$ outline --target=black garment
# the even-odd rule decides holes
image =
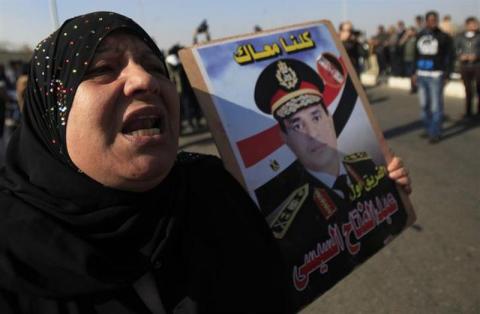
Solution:
[[[67,154],[65,139],[66,123],[74,95],[99,42],[112,31],[122,29],[142,38],[157,56],[163,61],[161,53],[148,35],[133,21],[116,13],[96,12],[68,20],[37,47],[33,56],[22,124],[12,137],[7,152],[6,167],[0,170],[0,313],[149,313],[132,288],[132,284],[147,272],[154,273],[163,304],[170,311],[186,296],[196,303],[200,312],[259,311],[282,311],[287,298],[281,292],[278,253],[263,219],[247,195],[216,158],[196,156],[188,158],[182,155],[164,181],[148,192],[138,193],[115,190],[101,185],[77,170]]]
[[[477,99],[480,99],[480,64],[478,64],[473,66],[469,65],[461,65],[460,70],[462,79],[465,89],[466,94],[465,101],[465,112],[466,116],[471,116],[473,112],[472,108],[475,96],[476,94]],[[480,114],[480,102],[477,102],[477,114]]]
[[[472,66],[476,66],[480,65],[480,30],[475,32],[465,32],[460,35],[456,38],[456,49],[457,57],[464,54],[468,54],[475,55],[476,59],[472,61],[461,61],[461,65],[465,67]]]
[[[460,61],[460,70],[466,93],[465,101],[466,111],[466,115],[469,116],[472,114],[472,104],[476,94],[478,98],[480,95],[480,32],[478,31],[474,33],[465,32],[458,36],[456,44],[457,52],[458,57],[465,54],[475,55],[476,59],[467,61]],[[480,102],[478,105],[479,110],[476,112],[480,113]]]
[[[363,56],[362,51],[363,49],[361,45],[356,38],[351,38],[343,42],[342,40],[342,42],[355,70],[358,76],[361,72],[360,63],[360,57],[362,57]]]
[[[399,29],[395,35],[393,41],[390,46],[391,64],[392,76],[404,76],[405,72],[404,65],[404,46],[399,44],[401,39],[405,33],[405,29]]]
[[[200,121],[203,116],[201,109],[193,89],[182,65],[180,64],[177,71],[179,72],[180,81],[181,87],[180,99],[183,111],[182,121],[187,120],[191,127],[196,128],[200,126]]]
[[[416,39],[415,62],[414,66],[416,70],[429,71],[443,71],[447,78],[453,70],[455,55],[452,38],[447,34],[443,32],[438,28],[432,30],[425,28],[418,34]]]
[[[351,199],[349,195],[345,198],[311,175],[297,160],[276,177],[255,191],[261,209],[275,234],[287,265],[286,272],[290,274],[293,299],[294,304],[297,308],[312,301],[348,274],[357,266],[379,250],[395,235],[405,227],[407,215],[393,181],[385,173],[374,187],[368,190],[364,189],[362,195]],[[345,235],[344,224],[356,223],[369,212],[381,218],[381,204],[387,197],[397,203],[397,209],[388,219],[384,219],[375,228],[358,239],[353,231]],[[353,158],[348,156],[343,160],[351,185],[365,183],[368,176],[378,174],[379,169],[370,158],[362,154],[356,154]],[[324,263],[312,262],[330,248],[333,242],[340,246],[338,254]],[[306,280],[300,275],[303,265],[310,265],[311,272]],[[357,243],[361,243],[358,252],[349,252],[347,240],[355,247]],[[275,224],[276,219],[282,216],[287,218],[280,224]]]
[[[5,99],[0,95],[0,139],[3,137],[5,122],[6,102]],[[1,94],[1,90],[0,89],[0,94]]]
[[[389,63],[388,54],[388,48],[386,45],[387,42],[389,37],[387,33],[383,32],[379,33],[378,33],[372,38],[375,42],[375,44],[373,50],[376,56],[379,69],[379,78],[384,77],[387,73]]]
[[[6,107],[8,98],[7,91],[7,83],[8,79],[6,77],[3,72],[0,72],[0,140],[3,136],[5,124],[5,119]]]
[[[200,313],[222,312],[288,312],[281,273],[281,259],[265,222],[251,200],[238,184],[223,168],[220,161],[214,157],[180,155],[179,160],[167,179],[168,191],[153,204],[160,213],[167,206],[172,218],[168,221],[161,221],[154,232],[148,232],[149,225],[144,222],[143,247],[138,254],[146,261],[145,267],[154,273],[161,299],[169,313],[186,295],[197,304]],[[0,313],[32,313],[149,313],[130,285],[135,278],[120,280],[125,269],[117,269],[133,252],[128,238],[118,244],[117,253],[108,260],[101,260],[110,256],[90,256],[84,261],[87,274],[77,273],[73,267],[80,262],[82,246],[87,246],[90,252],[108,254],[108,247],[100,248],[82,237],[71,228],[11,195],[1,193],[0,198],[1,208],[0,215],[1,229],[0,256],[3,265],[7,264],[14,266],[15,278],[5,277],[7,269],[1,266]],[[87,276],[99,276],[102,281],[115,281],[108,287],[89,284],[82,289],[79,284],[85,284]],[[61,285],[65,292],[49,293],[33,289],[35,284],[49,287]]]
[[[341,191],[343,194],[343,198],[349,197],[348,196],[350,191],[348,183],[348,178],[346,174],[344,174],[339,176],[338,176],[332,187],[334,189]]]
[[[178,51],[184,47],[178,45],[175,45],[168,51],[167,64],[171,80],[175,83],[180,99],[181,108],[180,114],[182,127],[185,120],[193,130],[197,129],[200,125],[200,121],[203,115],[193,89],[189,81],[183,66],[179,60]],[[168,63],[168,58],[172,59]]]

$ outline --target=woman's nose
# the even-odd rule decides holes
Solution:
[[[124,74],[126,78],[126,82],[124,88],[124,92],[126,96],[131,96],[137,93],[154,92],[158,89],[158,82],[156,78],[150,73],[141,65],[132,60],[130,60],[123,70]]]

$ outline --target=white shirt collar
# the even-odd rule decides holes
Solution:
[[[339,173],[337,177],[332,175],[324,172],[318,171],[318,172],[307,169],[308,172],[314,177],[323,183],[328,187],[332,189],[338,176],[347,174],[346,170],[342,162],[340,162],[339,165]],[[350,182],[348,178],[348,176],[347,175],[348,182]]]

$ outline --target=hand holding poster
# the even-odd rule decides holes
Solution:
[[[333,34],[333,28],[329,22],[316,22],[222,40],[181,51],[182,62],[204,110],[226,166],[243,185],[258,205],[281,248],[289,279],[288,285],[297,310],[311,302],[348,274],[358,265],[378,251],[413,221],[414,216],[410,202],[388,177],[386,162],[391,158],[381,132],[373,117],[364,94],[342,46]]]

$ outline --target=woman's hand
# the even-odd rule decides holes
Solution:
[[[398,185],[400,185],[404,192],[408,194],[412,193],[411,182],[408,171],[399,157],[394,156],[388,165],[387,168],[390,178],[395,181]]]

